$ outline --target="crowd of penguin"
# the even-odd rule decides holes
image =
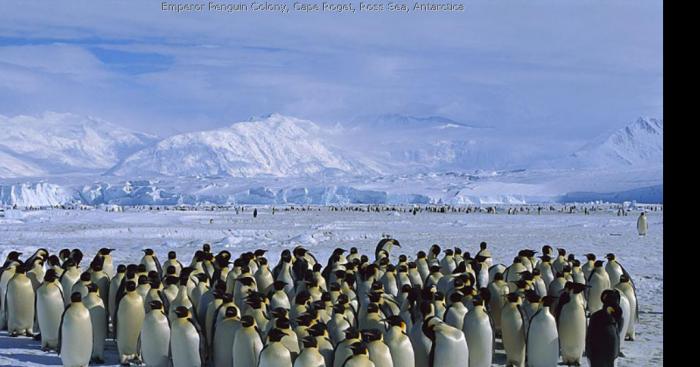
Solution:
[[[31,336],[40,341],[42,350],[58,352],[64,367],[104,363],[105,341],[115,339],[120,363],[154,366],[315,367],[491,367],[497,338],[501,339],[507,366],[553,367],[558,364],[578,366],[585,357],[591,367],[613,366],[625,340],[634,340],[638,305],[633,280],[612,254],[606,254],[607,263],[588,253],[583,263],[565,250],[544,246],[540,257],[533,249],[520,250],[510,265],[494,264],[488,245],[482,242],[474,257],[458,248],[442,249],[436,244],[412,257],[390,255],[392,248],[401,246],[397,240],[385,237],[377,244],[373,259],[355,249],[336,248],[325,263],[319,262],[311,252],[301,246],[283,250],[277,264],[268,263],[263,249],[239,254],[236,259],[227,249],[215,254],[207,243],[197,250],[187,265],[171,250],[162,265],[153,249],[145,249],[139,263],[114,265],[111,249],[103,248],[87,263],[80,249],[64,249],[53,255],[43,248],[23,260],[20,252],[10,252],[0,270],[0,326],[12,336]]]

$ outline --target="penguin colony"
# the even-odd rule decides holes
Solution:
[[[57,350],[65,367],[104,363],[105,341],[115,339],[120,363],[154,366],[317,367],[484,367],[493,364],[495,339],[501,338],[508,366],[536,366],[579,365],[585,355],[592,367],[613,366],[625,340],[634,340],[638,306],[633,280],[613,254],[606,254],[607,264],[588,253],[583,263],[565,250],[544,246],[540,257],[535,250],[521,250],[509,265],[494,264],[487,244],[482,242],[474,257],[458,248],[443,249],[434,244],[427,253],[420,250],[413,259],[401,254],[393,264],[389,254],[400,242],[386,237],[377,244],[373,259],[353,248],[349,252],[337,247],[324,265],[303,247],[283,251],[277,265],[269,264],[264,250],[243,253],[234,259],[226,249],[215,254],[206,243],[185,266],[172,250],[162,265],[152,249],[146,249],[139,263],[114,265],[110,249],[102,248],[87,265],[80,249],[64,249],[54,255],[41,248],[23,261],[19,252],[11,252],[0,269],[0,326],[12,336],[31,336],[40,341],[42,350]]]

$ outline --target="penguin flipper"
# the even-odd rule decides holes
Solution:
[[[60,319],[59,327],[57,347],[57,352],[60,356],[61,352],[62,342],[62,331],[64,319],[64,317],[70,306],[70,305],[66,307],[65,307],[64,311],[61,316],[61,321]]]

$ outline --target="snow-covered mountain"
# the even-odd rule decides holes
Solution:
[[[27,116],[23,115],[12,117],[0,116],[0,177],[22,177],[91,172],[104,172],[132,153],[155,142],[158,138],[146,134],[134,132],[97,118],[65,113],[47,112],[38,116]]]
[[[626,166],[657,166],[663,164],[663,120],[641,117],[631,124],[614,132],[612,135],[595,140],[572,154],[575,162],[574,166],[595,167]]]
[[[154,146],[142,150],[129,157],[111,171],[114,175],[125,176],[163,175],[168,176],[195,176],[214,177],[219,176],[242,177],[267,176],[277,177],[348,174],[366,174],[377,173],[376,169],[358,160],[349,159],[335,148],[328,145],[323,138],[324,131],[317,125],[309,121],[275,114],[262,119],[237,123],[225,128],[176,135],[163,140]]]

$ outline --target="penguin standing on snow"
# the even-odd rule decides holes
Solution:
[[[31,280],[27,277],[25,263],[16,267],[15,275],[11,278],[7,285],[7,290],[5,296],[5,300],[7,316],[7,326],[10,336],[18,336],[20,335],[33,336],[32,331],[35,315],[35,309],[33,306],[35,303],[35,295]]]
[[[88,284],[88,295],[83,298],[83,303],[89,312],[93,333],[93,345],[91,358],[91,362],[99,364],[104,363],[104,351],[105,339],[107,335],[107,314],[102,300],[98,294],[98,287],[94,284]]]
[[[81,301],[81,296],[79,292],[75,292],[71,296],[70,300],[71,302],[64,312],[61,320],[59,346],[58,350],[61,359],[64,366],[76,367],[81,366],[88,366],[92,353],[92,346],[93,340],[91,319],[89,311]]]
[[[645,212],[642,212],[639,217],[637,223],[637,227],[639,236],[646,236],[648,229],[648,225],[647,218],[645,214]]]
[[[623,325],[622,312],[617,301],[616,297],[612,296],[612,291],[606,291],[601,295],[603,307],[591,315],[587,331],[586,342],[586,355],[588,359],[590,367],[614,367],[616,358],[618,357],[620,341],[620,331]]]
[[[37,289],[36,296],[36,306],[37,318],[41,335],[41,346],[44,351],[58,348],[58,344],[61,318],[64,310],[64,301],[63,292],[54,269],[48,269],[44,276],[44,281],[41,286]]]
[[[149,305],[151,311],[146,314],[139,338],[140,349],[143,361],[146,365],[156,367],[168,367],[170,364],[170,326],[161,301],[157,300],[152,300]]]
[[[174,367],[200,367],[204,365],[204,360],[205,352],[204,341],[200,332],[199,328],[193,320],[189,309],[185,306],[178,306],[175,310],[176,319],[172,322],[170,335],[172,362]]]
[[[462,331],[464,332],[467,342],[469,350],[469,367],[487,367],[491,366],[493,354],[494,337],[490,318],[484,309],[484,300],[479,297],[473,301],[474,306],[472,311],[468,312],[464,318],[464,323]]]
[[[241,318],[241,328],[236,332],[233,347],[233,366],[258,366],[258,357],[263,348],[263,344],[255,320],[252,316],[246,315]]]
[[[511,293],[507,295],[508,303],[503,306],[501,313],[501,325],[503,346],[506,353],[507,365],[517,367],[524,367],[525,363],[525,339],[526,335],[525,324],[525,316],[520,306],[520,296],[516,293]]]
[[[581,293],[585,289],[585,285],[577,283],[567,282],[565,287],[565,291],[560,295],[556,315],[560,344],[561,354],[563,363],[567,365],[579,365],[584,351],[586,332],[586,323],[585,308]]]
[[[543,299],[542,306],[531,318],[529,324],[526,342],[527,363],[528,367],[549,367],[556,366],[559,358],[559,337],[555,317],[550,313],[550,308],[554,300],[553,297],[548,296]]]

